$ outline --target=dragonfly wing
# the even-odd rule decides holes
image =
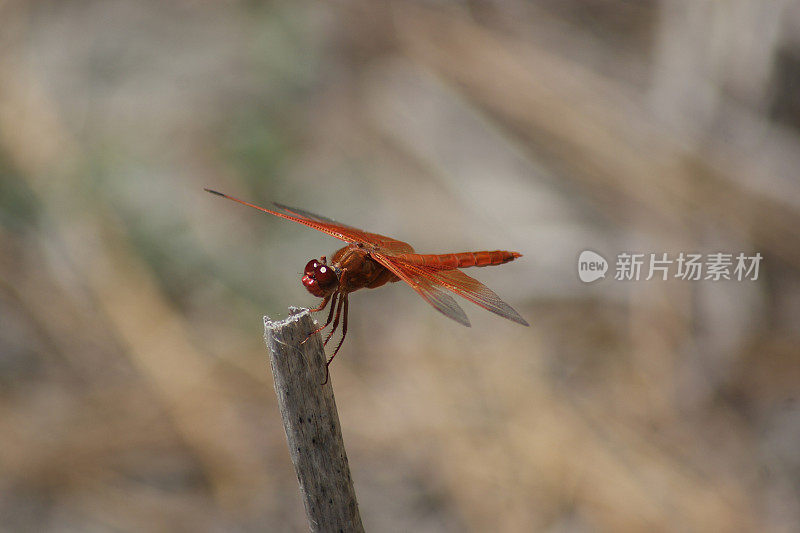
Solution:
[[[290,207],[280,203],[274,202],[273,205],[280,210],[301,217],[319,222],[322,222],[338,226],[345,228],[349,228],[361,231],[356,228],[329,218],[306,211],[299,208]]]
[[[493,291],[477,280],[456,269],[450,270],[445,270],[405,263],[397,266],[415,279],[423,278],[434,284],[443,286],[455,293],[493,313],[523,325],[529,326],[528,322],[523,319],[510,305],[505,302]]]
[[[343,234],[353,237],[350,242],[360,242],[373,244],[380,248],[382,252],[393,254],[413,253],[413,247],[407,243],[382,235],[365,231],[336,221],[326,217],[312,213],[308,211],[275,203],[276,207],[291,214],[296,215],[308,220],[317,222],[338,230]]]
[[[288,207],[281,204],[275,204],[276,210],[267,209],[214,190],[206,189],[206,191],[267,213],[305,225],[346,242],[372,244],[381,252],[391,255],[405,253],[413,253],[413,248],[407,243],[385,236],[364,231],[335,221],[329,218],[300,209]]]
[[[412,274],[391,259],[391,257],[380,254],[372,253],[371,257],[388,269],[406,283],[431,305],[440,312],[452,319],[468,327],[470,323],[464,311],[453,298],[449,294],[433,281],[425,277]]]
[[[407,243],[376,234],[369,233],[368,235],[375,240],[371,241],[387,253],[396,254],[413,253],[414,249]]]

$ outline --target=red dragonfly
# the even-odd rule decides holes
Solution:
[[[486,251],[440,254],[416,254],[410,244],[392,238],[358,229],[303,210],[275,203],[275,210],[267,209],[207,188],[208,192],[276,216],[306,225],[348,243],[333,254],[329,264],[325,256],[310,260],[304,268],[302,283],[311,294],[324,300],[312,312],[322,311],[330,303],[331,307],[326,322],[311,335],[334,323],[324,343],[328,343],[342,320],[342,338],[326,364],[326,383],[328,367],[341,347],[347,332],[348,294],[362,288],[377,288],[389,282],[404,281],[432,306],[448,317],[466,326],[471,326],[464,311],[446,291],[450,291],[496,314],[525,326],[529,325],[515,310],[485,285],[461,272],[459,268],[500,265],[521,257],[521,253],[506,251]]]

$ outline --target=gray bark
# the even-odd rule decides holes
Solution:
[[[269,351],[274,384],[291,458],[294,465],[311,531],[328,531],[359,532],[363,531],[330,379],[324,386],[326,358],[320,335],[315,333],[305,344],[300,344],[315,327],[308,310],[290,308],[291,317],[275,322],[264,316],[264,337]]]

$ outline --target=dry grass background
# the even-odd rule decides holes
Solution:
[[[205,185],[262,203],[278,200],[399,238],[430,252],[493,248],[520,250],[526,257],[506,266],[474,272],[533,323],[527,330],[469,305],[471,330],[445,319],[400,284],[353,296],[349,338],[331,372],[365,527],[373,531],[794,531],[800,527],[800,336],[800,8],[794,1],[584,0],[521,2],[231,2],[13,1],[0,2],[0,528],[11,531],[303,531],[306,527],[261,341],[261,315],[282,316],[288,305],[312,305],[297,276],[307,260],[337,249],[332,239],[208,196]],[[758,282],[578,282],[576,256],[587,247],[613,257],[618,251],[760,251],[765,258]]]

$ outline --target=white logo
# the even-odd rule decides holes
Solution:
[[[608,268],[608,263],[604,257],[590,250],[586,250],[580,253],[578,260],[578,274],[581,281],[586,283],[590,283],[599,279],[604,278]]]

